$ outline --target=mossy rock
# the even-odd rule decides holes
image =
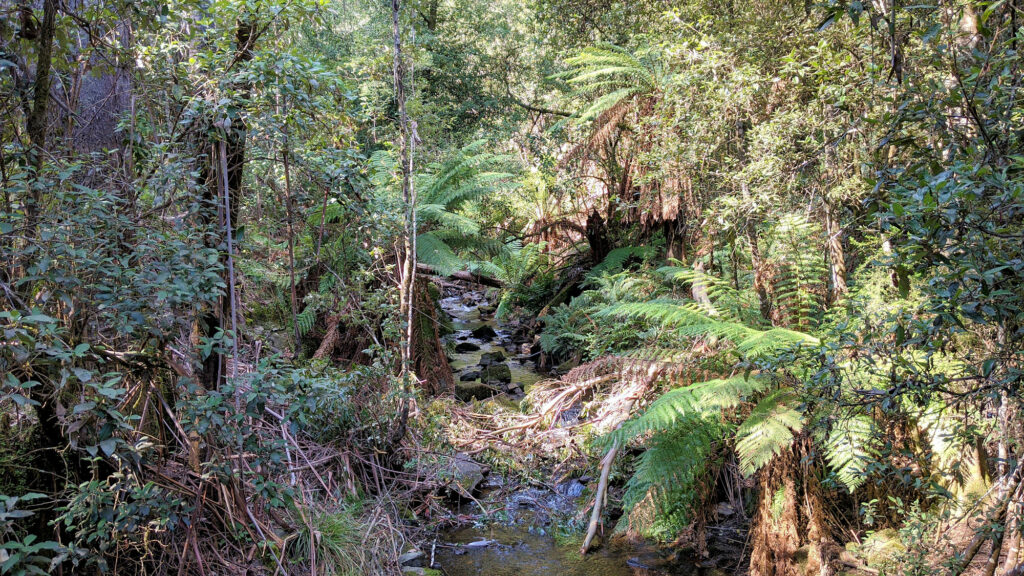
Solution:
[[[465,382],[461,381],[456,383],[455,390],[455,394],[458,399],[467,402],[474,400],[483,400],[491,397],[499,393],[498,389],[479,382]]]
[[[511,383],[511,372],[509,366],[506,364],[493,364],[482,368],[480,376],[480,381],[488,383],[494,382],[507,383]]]
[[[497,351],[487,352],[481,355],[479,363],[482,366],[488,366],[503,363],[506,359],[505,353],[499,350]]]

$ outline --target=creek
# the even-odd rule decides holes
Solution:
[[[505,489],[506,478],[488,477],[480,486],[477,499],[489,510],[499,512],[484,520],[476,501],[463,502],[460,513],[477,521],[440,534],[432,552],[436,567],[448,576],[662,576],[700,574],[704,572],[691,562],[670,562],[658,548],[641,544],[604,544],[582,557],[579,551],[581,535],[557,537],[565,520],[579,516],[587,501],[586,485],[575,479],[552,488],[532,486]],[[451,317],[454,333],[446,337],[457,349],[451,359],[459,398],[490,397],[512,410],[533,384],[550,376],[539,374],[524,342],[515,342],[511,328],[495,320],[493,305],[482,292],[456,292],[441,300],[441,308]],[[481,382],[482,377],[472,378],[479,371],[487,378],[487,365],[505,364],[507,381]]]

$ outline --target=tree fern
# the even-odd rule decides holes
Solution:
[[[302,312],[295,316],[295,325],[301,337],[309,333],[316,321],[317,311],[317,307],[313,305],[307,305]]]
[[[774,276],[773,288],[776,305],[785,312],[787,325],[797,327],[812,327],[816,325],[822,302],[827,272],[823,251],[807,249],[811,246],[824,246],[820,227],[798,214],[790,214],[781,218],[773,228],[770,235],[773,242],[772,259],[778,271]]]
[[[418,174],[415,181],[418,197],[416,208],[419,232],[417,239],[417,257],[419,261],[434,268],[444,275],[469,268],[481,259],[465,256],[472,251],[495,252],[494,248],[501,250],[501,242],[494,245],[487,239],[480,236],[480,224],[461,211],[465,204],[515,187],[514,174],[503,169],[510,164],[510,157],[483,151],[488,144],[485,140],[477,140],[457,151],[442,162],[430,164],[423,173]],[[371,173],[370,181],[378,191],[397,197],[396,161],[390,152],[377,152],[368,161]]]
[[[736,447],[741,469],[746,474],[753,474],[774,457],[790,446],[794,437],[794,432],[798,432],[802,429],[804,420],[802,411],[798,409],[801,399],[791,388],[779,388],[765,396],[756,406],[751,413],[738,428]]]
[[[623,101],[637,95],[648,95],[659,89],[660,81],[655,59],[646,58],[651,52],[645,51],[634,54],[623,48],[608,43],[583,49],[578,55],[565,60],[572,69],[567,74],[569,83],[578,86],[578,94],[587,98],[592,103],[579,116],[580,121],[586,122],[594,119]]]
[[[868,464],[878,456],[877,441],[877,431],[873,419],[865,415],[857,415],[851,417],[843,418],[835,422],[828,434],[824,445],[826,458],[837,479],[853,492],[866,481]]]

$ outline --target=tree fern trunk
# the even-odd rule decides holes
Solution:
[[[757,510],[753,519],[752,534],[752,549],[749,572],[751,576],[799,576],[800,572],[795,556],[800,546],[798,496],[798,459],[791,448],[776,457],[758,473],[759,496]]]
[[[803,435],[788,449],[774,458],[758,475],[759,493],[757,510],[753,519],[750,576],[831,576],[834,572],[832,559],[833,545],[827,526],[824,511],[824,502],[818,477],[818,468],[814,461],[812,439]],[[808,563],[802,568],[799,564],[797,552],[806,545]]]
[[[422,382],[422,387],[425,393],[431,396],[454,393],[455,385],[454,377],[441,341],[439,327],[440,323],[435,299],[427,282],[418,282],[415,287],[414,302],[413,358],[414,372]]]

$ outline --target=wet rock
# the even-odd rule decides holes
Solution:
[[[486,314],[491,314],[495,312],[496,311],[496,307],[491,305],[482,305],[478,307],[481,313]]]
[[[425,553],[418,549],[412,549],[399,556],[398,561],[399,565],[403,567],[423,567],[425,555]]]
[[[461,353],[472,352],[480,350],[480,346],[474,343],[470,342],[459,342],[455,347],[455,353]]]
[[[451,472],[452,476],[453,488],[463,496],[468,496],[472,494],[483,480],[488,471],[488,469],[474,461],[468,455],[461,453],[457,453],[452,461]]]
[[[473,337],[480,339],[487,340],[494,339],[497,335],[496,331],[490,326],[485,324],[473,330],[472,333]]]
[[[506,358],[503,352],[499,351],[494,351],[485,353],[481,356],[479,364],[482,366],[488,366],[504,362]]]
[[[460,382],[456,383],[455,392],[456,398],[465,402],[476,400],[481,400],[489,398],[499,393],[499,390],[489,385],[478,382]]]
[[[489,383],[494,382],[503,383],[507,383],[511,382],[511,372],[510,367],[506,364],[493,364],[482,368],[480,376],[481,381]]]
[[[459,379],[463,382],[470,382],[479,380],[481,375],[480,371],[474,371],[468,371],[461,374]]]
[[[736,510],[727,502],[720,502],[716,508],[717,516],[725,518],[730,517],[736,514]]]
[[[570,498],[576,498],[583,494],[584,488],[584,484],[577,479],[572,479],[568,481],[560,484],[555,487],[557,492]]]

